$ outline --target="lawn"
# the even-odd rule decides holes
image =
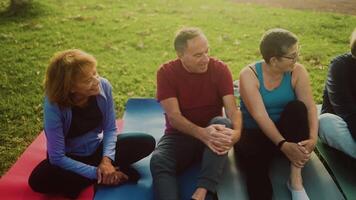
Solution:
[[[155,72],[161,63],[175,58],[172,42],[175,31],[182,26],[200,26],[209,38],[211,49],[210,54],[221,59],[229,65],[235,79],[243,66],[260,58],[258,48],[260,37],[269,28],[280,27],[290,30],[299,36],[302,48],[300,62],[306,66],[311,75],[314,96],[317,103],[321,103],[322,92],[328,63],[331,58],[348,50],[348,39],[351,32],[356,25],[356,16],[272,8],[246,4],[239,4],[226,0],[128,0],[55,0],[34,0],[31,6],[19,16],[7,16],[5,12],[8,0],[0,0],[0,92],[0,175],[3,175],[35,137],[42,128],[42,103],[43,97],[42,82],[48,61],[54,52],[71,48],[79,48],[92,54],[98,59],[98,72],[112,82],[118,118],[122,115],[127,98],[136,96],[155,97]]]

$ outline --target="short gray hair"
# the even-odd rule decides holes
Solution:
[[[186,27],[177,31],[174,41],[174,47],[176,51],[177,52],[182,53],[185,49],[187,46],[187,41],[198,36],[202,36],[201,35],[205,36],[203,32],[198,28],[194,27]]]
[[[287,30],[279,28],[275,28],[269,30],[265,32],[261,40],[260,45],[260,51],[266,63],[269,63],[271,58],[274,57],[278,57],[283,56],[286,52],[288,48],[289,48],[298,42],[298,38],[291,32]]]

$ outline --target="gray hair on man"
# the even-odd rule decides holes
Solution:
[[[177,31],[174,41],[174,47],[177,53],[183,53],[185,49],[187,46],[187,41],[194,38],[198,36],[203,36],[205,37],[204,33],[198,28],[194,27],[185,27]]]

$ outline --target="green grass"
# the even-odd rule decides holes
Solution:
[[[239,4],[222,0],[151,0],[147,1],[133,0],[88,0],[82,1],[62,0],[58,1],[48,0],[33,0],[32,5],[19,16],[7,16],[5,11],[8,1],[0,0],[0,9],[2,13],[0,19],[0,160],[0,176],[4,173],[31,142],[42,128],[42,101],[43,97],[42,82],[46,66],[50,57],[57,51],[72,48],[80,48],[92,54],[98,59],[98,72],[112,82],[118,118],[123,114],[124,104],[129,97],[138,96],[155,97],[155,72],[161,63],[175,58],[172,42],[175,31],[182,26],[197,26],[203,28],[210,42],[212,56],[220,58],[229,65],[236,80],[240,68],[260,58],[258,48],[260,36],[269,28],[280,27],[290,30],[299,36],[302,49],[301,63],[305,65],[310,73],[315,100],[321,104],[322,91],[329,60],[336,55],[348,51],[348,36],[356,25],[356,17],[346,15],[282,9],[275,9],[259,6]]]

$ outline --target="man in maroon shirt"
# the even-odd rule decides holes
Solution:
[[[157,98],[165,111],[166,125],[165,135],[161,139],[151,158],[151,171],[153,178],[153,183],[156,199],[163,200],[179,200],[176,175],[185,170],[195,162],[201,160],[201,168],[198,178],[197,187],[191,199],[207,199],[215,196],[217,185],[227,158],[227,153],[240,138],[241,122],[241,112],[237,109],[233,92],[232,75],[226,64],[208,56],[209,46],[205,36],[198,28],[184,28],[177,32],[174,45],[178,58],[162,65],[157,73]],[[224,106],[227,118],[222,117],[222,110]]]

